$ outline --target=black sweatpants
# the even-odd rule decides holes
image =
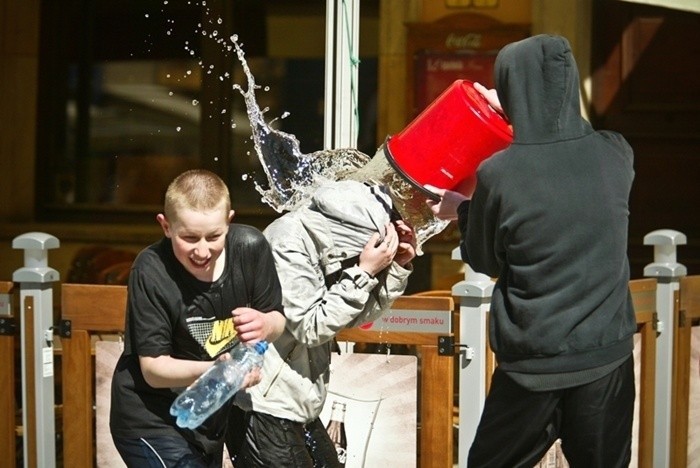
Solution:
[[[340,468],[336,450],[321,421],[317,419],[305,425],[262,413],[250,412],[245,414],[247,420],[244,443],[235,458],[234,464],[236,468]]]
[[[469,450],[468,468],[494,467],[512,468],[517,467],[530,468],[540,461],[546,452],[557,439],[561,437],[563,453],[572,468],[611,468],[628,466],[631,458],[631,441],[635,394],[634,363],[632,356],[614,371],[602,378],[586,385],[554,391],[532,392],[518,385],[501,370],[496,369],[473,444]]]

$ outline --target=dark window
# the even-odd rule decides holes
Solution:
[[[86,221],[97,219],[115,222],[153,221],[153,213],[161,207],[163,191],[175,175],[190,167],[205,167],[218,173],[228,182],[239,218],[246,216],[268,218],[276,214],[260,201],[251,176],[262,171],[252,144],[243,98],[231,87],[235,83],[246,85],[243,70],[230,46],[230,37],[236,33],[257,83],[262,86],[256,97],[268,120],[289,112],[290,116],[277,122],[275,127],[298,136],[303,152],[312,152],[323,147],[324,40],[325,2],[313,1],[210,0],[206,1],[184,0],[42,0],[37,146],[37,211],[41,220]],[[369,57],[361,57],[359,97],[361,124],[357,147],[371,154],[375,148],[376,44],[369,44]],[[377,6],[363,3],[363,15],[376,19]],[[375,26],[376,21],[363,22]]]

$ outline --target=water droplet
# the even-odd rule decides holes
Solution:
[[[200,103],[199,102],[197,99],[193,99],[192,101],[192,105],[195,106],[196,106]]]
[[[179,125],[177,128],[176,126],[176,131],[179,132],[181,131],[181,127]]]

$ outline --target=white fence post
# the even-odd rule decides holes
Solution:
[[[670,453],[672,377],[675,321],[674,312],[674,294],[679,288],[680,278],[687,275],[687,268],[676,261],[676,253],[677,245],[684,245],[688,242],[684,234],[673,230],[664,229],[651,232],[644,237],[644,245],[654,245],[654,261],[644,268],[644,276],[656,278],[657,282],[656,305],[658,317],[658,328],[656,366],[654,429],[654,467],[663,468],[670,466],[671,455]]]
[[[59,280],[59,273],[48,266],[48,249],[60,247],[57,238],[48,234],[37,232],[29,232],[13,239],[12,248],[24,250],[24,266],[13,273],[13,281],[20,284],[20,312],[21,316],[23,425],[24,429],[23,459],[25,468],[32,459],[37,466],[51,468],[56,467],[55,426],[53,323],[53,296],[52,283]],[[29,454],[27,439],[32,436],[36,441],[36,453]],[[28,408],[32,404],[34,409],[35,421],[30,421]],[[32,390],[27,385],[29,375],[35,383]],[[33,398],[28,397],[33,389]],[[34,429],[29,433],[28,428]]]
[[[475,435],[483,408],[486,395],[486,356],[489,351],[486,347],[487,341],[486,331],[487,315],[489,309],[494,283],[487,275],[474,272],[469,266],[465,264],[465,280],[459,282],[452,287],[452,295],[460,297],[460,335],[459,340],[462,345],[462,356],[459,373],[459,417],[458,462],[460,467],[466,466],[468,452]],[[452,259],[461,260],[458,247],[452,251]]]

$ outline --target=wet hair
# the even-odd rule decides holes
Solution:
[[[169,185],[165,193],[164,208],[164,215],[171,220],[178,219],[178,213],[185,209],[190,209],[196,211],[211,211],[223,206],[227,215],[231,208],[230,194],[228,188],[222,179],[213,172],[202,169],[193,169],[184,172],[175,178]]]

